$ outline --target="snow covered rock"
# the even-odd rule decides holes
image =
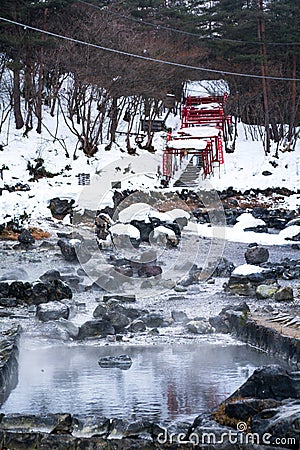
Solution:
[[[285,230],[280,231],[279,236],[283,237],[285,240],[296,241],[300,241],[300,226],[298,225],[291,225],[284,229]]]

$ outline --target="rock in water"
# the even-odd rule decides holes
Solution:
[[[98,362],[99,366],[105,368],[119,368],[123,370],[127,370],[131,367],[132,363],[132,359],[127,355],[120,355],[115,357],[113,356],[108,356],[100,358]]]

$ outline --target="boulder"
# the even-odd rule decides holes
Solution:
[[[73,206],[75,202],[72,198],[71,200],[56,198],[52,198],[54,199],[51,199],[48,207],[50,210],[53,217],[59,220],[63,220],[67,214],[72,214],[73,212]]]
[[[143,320],[143,321],[147,327],[152,328],[160,327],[162,324],[164,320],[163,316],[157,313],[150,313],[143,316],[142,316],[141,320]]]
[[[276,292],[278,291],[279,287],[275,285],[269,285],[263,284],[256,287],[256,295],[258,299],[267,299],[273,297]]]
[[[294,298],[293,291],[292,287],[288,286],[284,286],[277,291],[274,296],[275,301],[292,301]]]
[[[237,389],[229,398],[232,399],[243,397],[243,398],[272,399],[281,401],[282,400],[291,398],[298,399],[300,398],[300,391],[299,380],[297,376],[297,373],[289,372],[278,365],[269,365],[255,370],[242,386]]]
[[[86,322],[82,325],[81,326],[79,331],[78,338],[81,339],[96,337],[105,337],[110,334],[114,335],[115,334],[115,330],[113,326],[110,321],[102,319],[97,319],[95,320],[91,320]]]
[[[16,307],[18,304],[18,302],[16,298],[9,297],[7,298],[0,298],[0,306],[3,307],[11,308],[12,307]]]
[[[269,258],[269,253],[268,249],[259,246],[255,246],[255,247],[248,248],[245,253],[245,257],[247,264],[251,264],[255,265],[267,262]]]
[[[69,315],[69,308],[65,305],[59,302],[48,302],[50,303],[38,305],[37,308],[36,313],[36,317],[40,320],[44,322],[48,321],[57,320],[61,318],[66,319],[68,319]]]
[[[146,326],[144,322],[143,321],[139,319],[135,319],[130,325],[128,329],[132,332],[144,332],[146,330]]]
[[[213,333],[214,331],[213,327],[210,324],[207,320],[203,319],[199,320],[193,320],[187,323],[186,326],[187,330],[192,333],[195,334],[204,334]]]
[[[107,316],[109,320],[113,326],[116,332],[120,332],[121,331],[130,324],[130,322],[129,318],[125,315],[121,313],[119,313],[115,311],[112,311],[107,313]]]
[[[58,279],[61,279],[61,275],[59,271],[54,269],[50,269],[40,276],[40,280],[44,282],[50,281]]]
[[[107,310],[103,305],[99,304],[95,309],[93,313],[93,317],[96,318],[102,318],[107,314]]]
[[[59,239],[57,243],[57,244],[60,248],[62,254],[66,261],[77,261],[77,256],[75,246],[75,242],[72,242],[66,239]],[[77,244],[81,242],[79,241],[78,241]]]
[[[294,401],[292,402],[284,402],[283,405],[266,409],[253,417],[251,423],[251,431],[260,435],[270,435],[270,443],[276,445],[276,438],[280,437],[282,443],[284,442],[286,448],[295,449],[299,449],[300,441],[300,417],[299,413],[300,409],[300,401]]]

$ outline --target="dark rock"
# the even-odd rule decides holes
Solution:
[[[59,271],[54,269],[50,269],[42,275],[40,276],[40,280],[44,282],[50,281],[58,279],[61,279],[61,275]]]
[[[0,298],[0,306],[3,307],[9,307],[7,308],[16,307],[18,304],[18,302],[16,298]]]
[[[91,337],[105,337],[110,334],[115,334],[115,330],[112,324],[107,320],[97,319],[98,320],[93,320],[85,322],[80,328],[78,337],[79,339],[83,339]]]
[[[247,263],[250,264],[257,265],[265,262],[268,261],[269,257],[269,253],[268,249],[261,247],[257,246],[257,247],[248,248],[246,252],[245,253],[245,258]]]
[[[128,329],[132,332],[144,332],[146,330],[146,326],[144,322],[143,321],[139,319],[135,319],[130,325]]]
[[[266,170],[262,172],[263,177],[264,176],[269,176],[273,174],[269,171],[267,170]]]
[[[26,246],[29,246],[35,243],[35,239],[34,238],[30,232],[29,230],[24,229],[20,234],[18,237],[18,241],[22,244]]]
[[[150,222],[145,223],[145,221],[135,220],[133,220],[129,223],[134,226],[139,230],[140,234],[140,240],[143,242],[149,242],[149,237],[150,235],[153,231],[156,225],[158,227],[157,222],[153,221],[148,221]],[[159,223],[160,225],[160,220]]]
[[[128,447],[127,446],[130,442],[128,438],[137,439],[142,436],[145,440],[144,439],[145,445],[148,440],[152,441],[152,424],[145,420],[129,421],[125,419],[119,419],[115,418],[117,419],[112,419],[109,437],[110,442],[113,438],[121,440],[126,446],[126,450]],[[145,446],[139,442],[139,446],[133,448],[140,449],[147,449],[152,447]],[[126,441],[128,444],[126,445]]]
[[[225,258],[221,258],[215,270],[214,271],[213,275],[217,277],[230,277],[230,276],[235,268],[235,265],[231,262],[229,261]]]
[[[56,198],[52,198],[54,199],[51,199],[48,207],[50,210],[53,217],[59,220],[63,220],[66,215],[69,214],[73,215],[73,206],[75,202],[72,198],[71,200]]]
[[[103,305],[99,304],[95,309],[93,313],[93,317],[96,318],[101,318],[107,314],[107,310]]]
[[[145,323],[147,327],[151,328],[160,327],[162,324],[164,320],[163,316],[159,315],[161,314],[154,313],[150,313],[145,315],[140,319]]]
[[[162,271],[161,267],[157,265],[145,264],[144,264],[138,269],[138,273],[139,277],[153,277],[161,275]]]
[[[277,291],[274,296],[274,300],[277,301],[292,301],[294,298],[293,291],[292,287],[288,286],[284,286],[286,287],[283,287],[278,290]]]
[[[248,227],[244,228],[245,233],[247,231],[252,231],[258,233],[268,233],[268,227],[265,225],[256,225],[258,226]]]
[[[229,398],[236,398],[243,397],[248,398],[267,399],[282,400],[291,398],[298,399],[300,398],[300,383],[298,377],[277,365],[270,365],[255,370],[253,373],[240,388],[232,394]]]
[[[238,400],[225,404],[225,414],[231,418],[235,418],[241,421],[246,421],[265,409],[273,408],[278,406],[282,403],[277,400],[269,399],[257,399],[246,399]]]
[[[98,362],[99,366],[105,368],[119,368],[123,370],[127,370],[131,367],[132,363],[132,359],[127,355],[120,355],[118,356],[111,356],[101,357]]]
[[[44,322],[53,320],[57,320],[61,318],[66,319],[68,319],[69,315],[69,308],[65,305],[59,302],[51,302],[42,305],[38,305],[36,313],[37,318],[42,321]]]
[[[68,285],[61,280],[59,279],[53,279],[55,280],[50,280],[48,283],[49,288],[50,286],[49,293],[49,300],[54,300],[71,299],[72,297],[72,291]]]
[[[129,325],[130,321],[127,316],[121,313],[119,313],[115,311],[112,311],[107,313],[107,316],[114,328],[116,332],[119,332]]]
[[[61,252],[66,261],[77,261],[78,259],[77,260],[76,248],[74,244],[70,243],[71,242],[65,239],[60,239],[57,243],[61,250]]]
[[[275,445],[276,443],[276,438],[280,437],[282,442],[286,448],[297,450],[299,449],[300,441],[300,401],[288,402],[283,402],[283,404],[279,406],[274,406],[264,410],[253,417],[251,423],[251,431],[262,436],[268,434],[270,437],[270,442]]]
[[[28,299],[28,303],[37,305],[41,303],[45,303],[49,301],[50,291],[48,284],[41,282],[33,282],[32,285],[30,298]]]
[[[25,293],[24,283],[21,281],[14,281],[9,285],[9,289],[8,296],[17,298],[18,299],[24,299]]]
[[[229,328],[224,319],[219,316],[215,316],[217,317],[210,317],[209,320],[210,325],[219,333],[225,333],[223,334],[229,333]]]
[[[5,282],[0,282],[0,297],[6,297],[10,295],[9,291],[10,287],[10,284]]]

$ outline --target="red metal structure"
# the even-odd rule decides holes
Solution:
[[[224,107],[227,96],[226,94],[222,96],[210,96],[202,97],[190,96],[186,99],[181,116],[181,127],[174,136],[168,132],[166,147],[163,153],[163,176],[167,182],[173,177],[176,167],[175,168],[176,157],[180,157],[180,162],[184,156],[196,156],[201,163],[204,178],[211,174],[215,166],[219,166],[224,163],[223,146],[225,128],[230,126],[230,116],[226,116],[224,112]]]

